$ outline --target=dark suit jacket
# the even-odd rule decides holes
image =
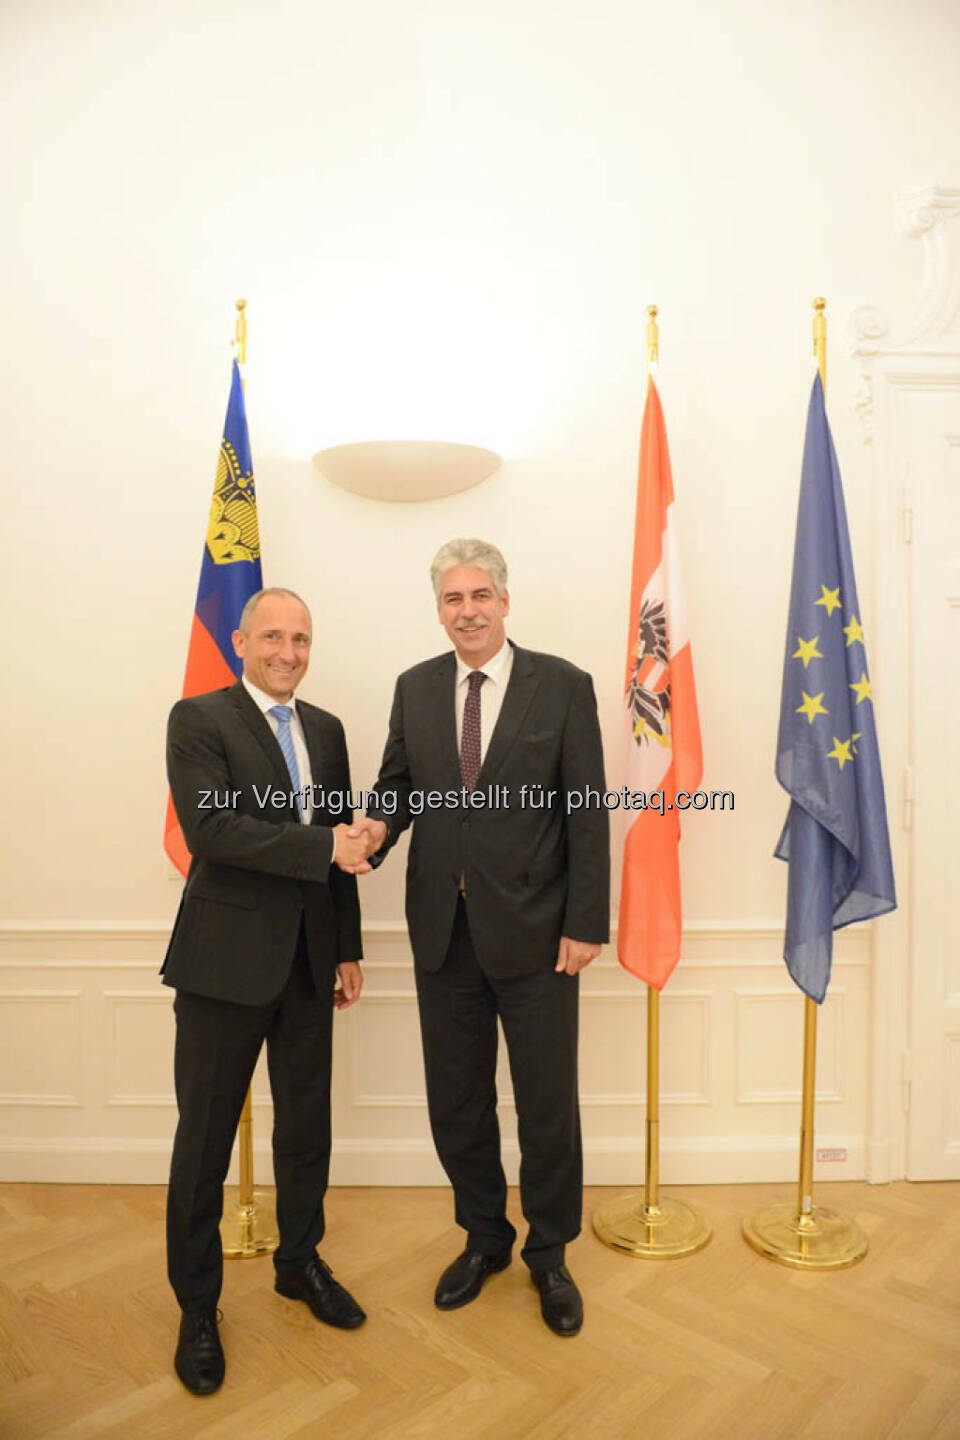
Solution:
[[[260,710],[239,680],[233,687],[177,702],[168,723],[167,764],[172,799],[193,860],[163,967],[164,983],[201,995],[252,1005],[266,1004],[279,994],[290,972],[302,920],[315,982],[332,987],[336,964],[361,958],[360,919],[355,878],[331,866],[333,824],[352,817],[314,809],[310,826],[301,824],[290,796],[291,781],[279,744]],[[313,784],[329,791],[349,791],[350,778],[343,726],[335,716],[298,699],[297,704],[310,758]],[[263,802],[269,786],[289,797],[282,810]],[[229,809],[215,806],[229,797]]]
[[[385,821],[389,831],[381,856],[412,822],[414,827],[407,868],[406,913],[416,963],[427,970],[439,970],[447,954],[462,876],[465,885],[470,931],[480,964],[492,976],[505,977],[555,965],[560,936],[601,944],[609,938],[609,814],[601,807],[566,810],[567,792],[604,791],[604,766],[595,697],[590,676],[562,659],[514,647],[513,669],[478,781],[479,793],[493,786],[508,787],[511,808],[424,807],[419,815],[417,793],[462,791],[455,713],[456,660],[453,651],[415,666],[398,678],[377,790],[379,796],[396,793],[397,811],[391,816],[392,801],[371,806],[369,813]],[[549,808],[521,807],[520,787],[525,784],[556,792]]]

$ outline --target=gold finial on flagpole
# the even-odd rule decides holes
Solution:
[[[247,301],[241,298],[236,301],[237,318],[235,328],[235,343],[237,347],[237,357],[239,364],[245,365],[246,359],[247,325],[246,309]]]
[[[809,996],[805,996],[799,1171],[796,1203],[777,1202],[762,1207],[742,1221],[742,1232],[745,1239],[758,1253],[787,1266],[804,1269],[837,1269],[849,1267],[863,1258],[868,1250],[867,1237],[857,1223],[843,1215],[813,1204],[814,1152],[814,1127],[818,1006]],[[813,353],[817,359],[825,397],[826,337],[825,297],[817,297],[813,302]]]
[[[817,358],[821,381],[825,395],[826,381],[826,322],[825,309],[827,303],[825,297],[816,297],[813,302],[814,315],[813,320],[813,354]]]
[[[648,321],[646,328],[646,373],[649,378],[651,364],[659,362],[659,328],[657,318],[659,312],[657,305],[649,305],[647,309]]]

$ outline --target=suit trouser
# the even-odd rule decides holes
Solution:
[[[579,1233],[582,1213],[582,1158],[577,1082],[578,978],[545,970],[506,979],[487,976],[479,966],[470,935],[465,902],[460,899],[447,957],[439,972],[416,971],[430,1119],[437,1152],[454,1189],[456,1221],[467,1233],[469,1246],[491,1255],[510,1245],[517,1234],[505,1214],[507,1187],[501,1161],[495,1074],[499,1016],[506,1039],[518,1119],[521,1204],[530,1229],[522,1254],[533,1272],[563,1264],[564,1246]]]
[[[330,1146],[330,1088],[332,1020],[332,976],[329,994],[317,995],[301,933],[291,972],[282,993],[267,1006],[246,1006],[177,991],[175,1006],[176,1022],[175,1079],[179,1118],[173,1151],[167,1203],[168,1277],[183,1310],[216,1304],[221,1289],[223,1263],[219,1228],[223,1204],[223,1187],[243,1103],[264,1038],[274,1107],[273,1151],[279,1242],[273,1261],[277,1269],[299,1268],[314,1255],[324,1231],[323,1199],[328,1181]]]

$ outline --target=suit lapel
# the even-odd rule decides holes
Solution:
[[[458,739],[456,731],[456,712],[455,691],[457,670],[455,656],[452,652],[441,657],[438,661],[433,679],[431,701],[436,716],[441,760],[455,777],[455,782],[458,786],[461,782]]]
[[[330,763],[333,758],[323,736],[321,727],[315,708],[307,702],[298,701],[296,709],[302,726],[310,764],[311,774],[315,780],[324,767]]]
[[[478,787],[491,781],[516,741],[539,682],[535,664],[529,652],[515,646],[513,666],[498,718],[478,778]]]
[[[269,724],[264,715],[244,687],[242,681],[238,681],[230,692],[240,717],[262,748],[265,758],[270,766],[275,786],[286,792],[290,791],[292,784],[284,756]],[[281,812],[274,812],[280,819],[285,818]]]

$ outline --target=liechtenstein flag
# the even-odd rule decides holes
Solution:
[[[792,800],[775,854],[790,864],[784,958],[794,982],[817,1004],[825,998],[831,972],[833,931],[850,923],[874,918],[896,908],[896,899],[872,691],[838,463],[825,410],[823,387],[817,374],[809,403],[796,536],[792,585],[784,663],[775,775]]]
[[[242,672],[242,663],[234,652],[231,637],[247,599],[262,588],[260,549],[255,490],[240,368],[234,359],[229,398],[202,561],[182,692],[184,698],[232,685]],[[163,847],[174,864],[186,876],[191,860],[171,801],[168,797]]]

